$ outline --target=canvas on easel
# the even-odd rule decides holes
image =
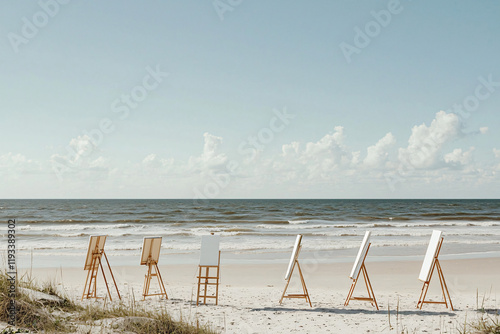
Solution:
[[[364,263],[369,249],[371,244],[370,239],[371,231],[366,231],[364,238],[362,242],[355,261],[351,272],[350,277],[353,281],[344,305],[348,306],[350,300],[355,300],[368,301],[379,310],[379,309],[373,290],[366,268]],[[360,273],[362,273],[368,293],[368,297],[353,297],[354,290],[358,281]]]
[[[206,304],[207,299],[215,299],[215,305],[218,305],[218,293],[220,274],[220,252],[219,248],[220,242],[220,236],[210,235],[202,236],[200,255],[199,271],[197,276],[198,280],[197,299],[196,305],[199,305],[200,301],[203,300],[203,304]],[[209,286],[215,286],[215,294],[209,294]],[[211,269],[215,269],[215,274],[211,274]]]
[[[102,263],[102,256],[104,255],[106,262],[117,292],[119,299],[121,299],[113,273],[105,252],[104,247],[107,236],[103,235],[99,236],[90,236],[89,245],[86,259],[84,267],[88,272],[82,296],[82,301],[84,298],[88,299],[93,298],[97,299],[97,289],[97,278],[100,267],[107,290],[110,299],[112,302],[112,298]]]
[[[282,296],[280,300],[280,305],[284,298],[301,298],[305,299],[309,304],[312,308],[312,304],[310,298],[302,272],[300,266],[298,259],[300,252],[302,246],[301,245],[302,235],[297,235],[295,244],[292,253],[285,277],[286,282],[284,290]],[[289,285],[293,272],[296,266],[298,268],[301,281],[301,285],[303,290],[303,294],[286,294],[287,289]]]
[[[145,276],[143,291],[143,295],[144,299],[148,296],[155,296],[159,295],[168,299],[165,287],[163,282],[162,277],[157,264],[158,264],[162,240],[162,237],[144,237],[143,248],[141,256],[141,260],[140,264],[148,266],[148,270]],[[150,294],[149,291],[152,277],[157,277],[160,293]]]
[[[419,276],[419,280],[424,282],[419,300],[417,304],[417,308],[422,309],[423,303],[436,304],[444,304],[448,309],[448,300],[452,311],[454,310],[451,299],[443,273],[438,257],[444,240],[444,238],[441,231],[434,230],[432,234]],[[433,274],[435,268],[438,274],[444,301],[427,301],[425,300]]]

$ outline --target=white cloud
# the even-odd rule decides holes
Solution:
[[[145,157],[142,161],[142,165],[146,168],[151,169],[162,169],[166,172],[170,170],[174,167],[174,163],[175,163],[174,159],[163,159],[159,158],[156,154],[149,154],[149,155]]]
[[[69,143],[66,147],[66,154],[63,155],[59,154],[55,154],[51,156],[52,161],[65,165],[69,168],[87,168],[90,166],[96,166],[103,167],[105,159],[99,156],[97,159],[93,158],[93,157],[97,151],[97,147],[93,143],[89,136],[83,135],[75,138],[71,139]]]
[[[72,158],[74,163],[77,163],[82,160],[87,156],[93,153],[96,149],[96,147],[91,140],[89,136],[83,135],[76,138],[71,139],[70,144],[69,142],[69,147],[72,151],[74,155],[69,157]]]
[[[132,162],[121,171],[125,175],[127,175],[127,183],[135,182],[141,184],[145,184],[158,186],[166,184],[173,186],[175,182],[189,182],[200,182],[215,172],[216,173],[226,168],[228,159],[226,154],[220,152],[220,146],[222,143],[222,138],[205,132],[203,149],[200,155],[190,157],[186,160],[180,160],[172,158],[162,158],[157,154],[151,153],[146,156],[138,163]]]
[[[346,155],[344,143],[345,138],[344,133],[344,129],[340,126],[336,126],[333,133],[326,135],[316,142],[309,142],[305,144],[305,148],[301,149],[299,142],[293,142],[290,144],[286,144],[282,146],[283,157],[286,159],[294,159],[303,164],[314,162],[326,161],[333,166],[341,163]]]
[[[493,152],[496,159],[500,159],[500,149],[493,148]],[[500,171],[500,163],[496,164],[494,168],[496,171]]]
[[[326,135],[316,142],[307,142],[303,149],[299,142],[293,142],[282,146],[282,155],[272,158],[272,170],[265,173],[272,173],[276,174],[276,180],[283,179],[287,180],[300,179],[314,180],[323,179],[331,179],[335,171],[347,169],[359,160],[359,152],[352,153],[347,151],[345,144],[344,128],[340,126],[335,126],[334,132]]]
[[[23,168],[26,166],[32,165],[33,161],[29,159],[27,159],[24,155],[17,153],[19,154],[14,154],[10,152],[1,156],[0,157],[0,168],[19,168],[19,167]]]
[[[162,167],[162,163],[160,159],[158,159],[156,154],[150,154],[143,159],[142,163],[145,167],[150,168],[158,168]]]
[[[486,134],[488,131],[488,127],[481,127],[479,130],[480,133],[482,134]]]
[[[367,167],[379,167],[383,165],[387,160],[389,154],[388,151],[396,142],[395,137],[389,132],[374,145],[367,147],[367,155],[363,162]]]
[[[454,164],[467,165],[471,163],[473,155],[474,147],[471,147],[468,151],[462,152],[461,148],[454,149],[451,153],[446,154],[444,157],[444,161],[449,164]]]
[[[341,126],[335,126],[333,134],[327,134],[317,142],[310,142],[306,144],[306,148],[304,154],[305,157],[313,158],[320,157],[327,157],[327,156],[335,158],[336,157],[340,158],[343,152],[345,136],[344,135],[344,128]]]
[[[361,152],[357,151],[356,152],[352,152],[352,157],[351,162],[353,166],[355,166],[359,164],[360,160]]]
[[[402,164],[406,164],[414,168],[420,169],[431,168],[435,166],[439,159],[444,145],[458,138],[460,133],[460,119],[456,114],[443,111],[439,111],[429,127],[424,124],[413,127],[409,138],[407,148],[399,148],[399,160]]]
[[[219,148],[222,143],[222,138],[208,133],[204,133],[204,145],[203,150],[201,155],[196,157],[190,157],[188,162],[188,166],[189,170],[196,172],[207,172],[211,170],[215,170],[223,168],[227,161],[227,156],[223,153],[219,153]]]
[[[68,180],[83,182],[86,180],[101,180],[107,177],[110,170],[110,161],[103,156],[97,156],[98,148],[92,141],[90,137],[86,135],[82,135],[72,139],[66,147],[66,154],[53,154],[50,159],[50,163],[52,167],[52,171],[60,181],[65,179]]]
[[[290,157],[297,156],[299,153],[299,149],[300,143],[298,142],[291,142],[293,143],[283,145],[282,148],[282,153],[284,157],[287,157],[292,156]]]
[[[160,156],[152,152],[141,159],[123,164],[107,159],[86,135],[71,139],[63,154],[53,154],[49,160],[34,161],[20,154],[9,153],[0,156],[0,173],[5,183],[1,195],[8,185],[12,189],[22,180],[27,185],[37,181],[45,191],[39,191],[43,196],[92,197],[95,189],[96,196],[119,197],[188,197],[193,196],[195,188],[203,191],[208,187],[218,197],[309,197],[368,197],[413,196],[419,188],[422,194],[445,194],[447,189],[466,189],[482,184],[491,184],[491,180],[498,179],[499,163],[483,164],[474,160],[474,148],[449,150],[450,144],[459,138],[465,139],[469,136],[460,131],[460,122],[456,115],[439,112],[429,125],[422,124],[412,128],[406,147],[396,148],[396,138],[389,132],[375,143],[366,148],[366,155],[364,149],[353,151],[349,148],[349,141],[343,126],[337,126],[329,133],[309,142],[293,141],[282,146],[280,151],[272,151],[271,146],[250,160],[243,155],[229,156],[222,152],[223,138],[204,132],[200,153],[183,160]],[[63,182],[55,182],[54,165],[62,172]],[[401,193],[393,193],[389,184],[394,180],[405,187],[396,187]],[[235,162],[240,166],[234,171],[228,171],[229,162]],[[500,160],[500,149],[492,149],[496,158]],[[25,177],[28,172],[34,175],[29,179]],[[211,189],[218,186],[224,188],[217,191]],[[478,131],[485,134],[485,127]],[[454,196],[456,192],[448,192]]]
[[[137,183],[147,184],[152,183],[158,187],[160,180],[169,182],[174,180],[184,178],[189,174],[185,163],[176,160],[172,158],[161,158],[156,154],[149,154],[138,164],[133,168],[137,170],[130,176],[133,178],[138,178]]]
[[[21,154],[14,154],[10,152],[1,156],[0,157],[0,175],[5,178],[14,179],[21,177],[21,175],[40,173],[42,171],[42,167],[40,163],[31,159],[29,159],[25,156]]]

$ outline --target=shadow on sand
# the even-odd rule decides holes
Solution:
[[[267,307],[263,308],[258,308],[250,309],[250,311],[254,311],[289,312],[313,312],[335,314],[344,314],[348,315],[359,314],[387,314],[387,310],[380,310],[354,309],[340,308],[342,309],[328,308],[305,308],[297,309],[293,308],[275,307]],[[455,316],[456,313],[446,311],[442,312],[437,312],[421,310],[402,310],[398,311],[398,315],[413,315],[430,316],[434,315],[451,316]],[[391,309],[391,314],[396,314],[395,310]]]

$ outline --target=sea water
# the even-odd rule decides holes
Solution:
[[[16,234],[17,264],[19,268],[38,267],[82,267],[91,235],[108,235],[105,250],[112,265],[138,265],[144,236],[163,236],[161,264],[194,264],[198,262],[201,236],[212,233],[220,235],[223,263],[287,263],[297,233],[303,235],[301,258],[320,263],[353,261],[366,230],[372,231],[370,254],[370,261],[401,260],[422,260],[433,229],[443,230],[445,238],[440,258],[500,257],[500,200],[304,200],[300,199],[222,200],[195,201],[190,200],[0,200],[0,215],[5,222],[0,234],[0,242],[3,266],[7,247],[7,220],[16,219]]]

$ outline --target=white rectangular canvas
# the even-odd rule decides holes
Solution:
[[[84,266],[84,270],[89,270],[91,265],[92,259],[92,255],[95,251],[99,252],[103,250],[107,236],[105,235],[102,235],[98,236],[90,236],[89,243],[88,251],[86,259]]]
[[[427,282],[431,273],[431,269],[434,263],[435,258],[438,248],[440,242],[442,237],[442,231],[434,230],[432,234],[423,263],[419,277],[420,281]]]
[[[293,266],[294,263],[298,256],[298,252],[300,247],[302,236],[303,235],[297,235],[293,251],[291,256],[289,265],[285,276],[285,280],[288,280],[291,274],[291,273]]]
[[[141,255],[141,260],[140,264],[142,265],[146,265],[149,257],[151,256],[151,260],[157,263],[158,263],[161,247],[162,237],[144,237],[142,254]]]
[[[370,231],[366,231],[356,258],[351,272],[350,277],[351,279],[355,279],[357,278],[362,265],[364,259],[368,250],[369,243],[371,233]]]
[[[219,252],[220,236],[210,235],[202,236],[201,248],[200,261],[200,265],[205,266],[218,266],[219,262]]]

